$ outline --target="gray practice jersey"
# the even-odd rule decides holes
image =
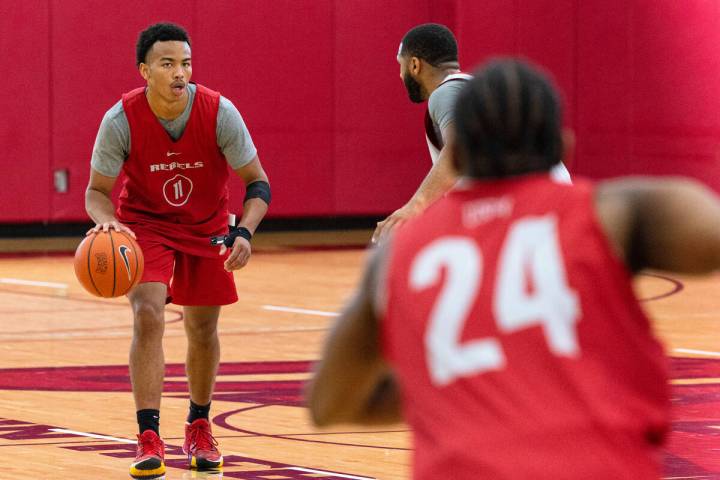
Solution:
[[[120,174],[124,162],[128,157],[131,149],[129,124],[123,108],[121,100],[107,111],[101,123],[92,152],[91,167],[101,174],[110,177],[116,177]],[[236,169],[248,164],[256,155],[257,151],[247,128],[240,114],[234,105],[227,99],[221,96],[218,110],[216,131],[217,143],[231,168]],[[189,98],[187,106],[182,114],[174,120],[158,119],[170,136],[176,141],[183,133],[189,119],[196,90],[196,85],[188,84],[188,90]]]
[[[471,77],[466,74],[454,74],[449,76],[431,94],[428,101],[428,112],[436,138],[440,141],[442,147],[445,143],[443,136],[443,132],[453,121],[455,100],[462,89],[467,82],[455,79],[469,80]],[[439,154],[439,149],[432,143],[428,136],[428,145],[433,163],[435,163]]]
[[[440,85],[430,96],[428,102],[428,110],[437,134],[438,138],[442,139],[444,145],[445,141],[442,134],[449,124],[453,122],[453,111],[456,99],[462,88],[466,85],[466,81],[449,81]]]

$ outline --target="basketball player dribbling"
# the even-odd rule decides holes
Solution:
[[[411,429],[414,446],[413,479],[553,479],[660,479],[660,446],[669,428],[670,401],[665,356],[633,292],[632,275],[645,267],[697,274],[720,268],[720,203],[715,195],[692,180],[635,177],[594,184],[580,179],[575,185],[554,183],[546,173],[562,159],[561,115],[557,93],[546,76],[526,63],[506,58],[488,63],[464,86],[455,105],[456,140],[452,159],[464,179],[444,198],[413,219],[374,252],[357,293],[332,329],[309,391],[309,404],[314,423],[323,426],[340,422],[383,423],[406,419]]]
[[[425,114],[425,133],[429,151],[432,161],[432,167],[410,200],[378,224],[372,238],[373,243],[378,242],[395,228],[422,211],[448,191],[457,182],[457,175],[452,166],[452,149],[451,144],[454,138],[454,114],[453,107],[460,90],[471,75],[461,72],[458,57],[458,46],[454,35],[446,26],[428,22],[414,27],[406,33],[401,42],[397,57],[400,68],[400,75],[411,102],[420,103],[427,101],[427,108]],[[560,182],[570,183],[570,175],[561,161],[551,169],[550,173],[553,178]]]
[[[217,327],[221,306],[234,303],[237,297],[232,271],[244,267],[251,255],[250,238],[264,216],[270,202],[270,188],[251,138],[239,113],[230,101],[208,88],[190,83],[192,71],[190,40],[185,30],[174,24],[161,23],[150,26],[140,34],[137,44],[137,66],[147,84],[126,94],[106,114],[101,124],[92,155],[90,179],[86,195],[86,210],[97,225],[88,234],[111,228],[134,235],[145,255],[143,279],[128,294],[134,315],[134,327],[130,355],[130,372],[139,428],[137,454],[129,472],[135,478],[155,478],[165,474],[164,445],[159,435],[159,414],[164,374],[164,357],[162,343],[166,300],[182,306],[188,345],[186,366],[190,395],[190,405],[185,432],[184,450],[191,468],[208,469],[222,467],[222,457],[209,425],[209,410],[220,356]],[[240,226],[228,232],[228,164],[247,186]],[[126,174],[117,210],[113,206],[110,195],[120,171]],[[219,247],[211,245],[210,237],[225,236],[225,242]]]

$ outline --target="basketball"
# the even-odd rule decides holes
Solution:
[[[124,295],[141,280],[144,264],[144,258],[142,252],[137,243],[129,234],[111,229],[107,232],[101,231],[86,237],[77,248],[74,259],[74,268],[76,276],[81,285],[90,293],[96,296],[107,298],[116,297]]]

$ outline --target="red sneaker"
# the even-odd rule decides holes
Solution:
[[[164,461],[164,443],[156,433],[152,430],[145,430],[142,434],[137,435],[138,441],[136,457],[130,468],[130,474],[133,478],[144,479],[151,479],[160,477],[164,475],[166,471]]]
[[[191,424],[185,423],[185,441],[183,447],[183,452],[188,455],[188,460],[190,464],[190,468],[203,469],[217,469],[223,466],[223,458],[220,452],[217,448],[218,443],[212,435],[209,421],[203,418],[194,420]]]

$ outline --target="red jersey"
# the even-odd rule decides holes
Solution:
[[[153,113],[147,100],[144,86],[122,96],[123,108],[130,126],[131,150],[123,168],[125,175],[116,216],[123,223],[145,227],[162,237],[164,242],[176,249],[193,255],[217,257],[219,249],[210,245],[209,237],[227,232],[228,205],[228,165],[217,144],[216,128],[220,94],[198,84],[190,115],[184,133],[177,141],[173,140]]]
[[[492,480],[515,479],[657,479],[660,475],[658,449],[669,424],[669,393],[665,355],[633,293],[630,273],[615,255],[595,217],[592,184],[581,181],[574,185],[556,184],[544,174],[493,182],[479,182],[466,189],[453,191],[397,232],[390,252],[387,286],[387,313],[382,320],[383,352],[397,372],[403,395],[404,414],[414,434],[414,479]]]

